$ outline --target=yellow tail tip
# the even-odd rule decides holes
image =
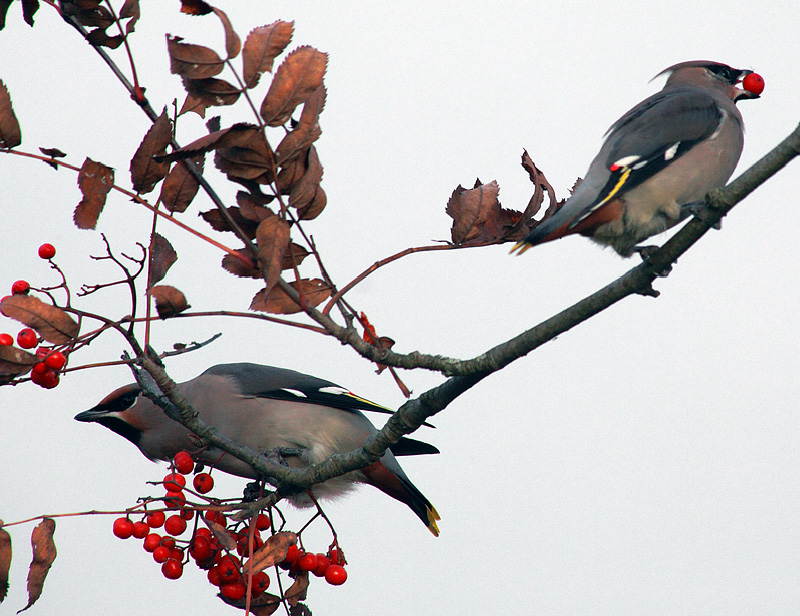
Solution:
[[[524,253],[534,245],[528,243],[523,240],[514,245],[514,247],[510,250],[510,254],[517,252],[517,256],[524,254]]]
[[[426,510],[428,521],[427,526],[430,531],[434,536],[438,537],[440,533],[437,523],[441,518],[435,508],[432,505],[427,507],[427,512]]]

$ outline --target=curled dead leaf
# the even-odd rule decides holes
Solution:
[[[190,15],[199,16],[209,14],[213,11],[213,8],[203,0],[181,0],[181,12]]]
[[[276,214],[261,221],[256,229],[256,237],[259,266],[265,277],[266,286],[264,291],[268,296],[280,277],[283,259],[290,241],[290,225]]]
[[[168,36],[167,40],[170,59],[170,69],[172,73],[188,79],[199,80],[216,76],[224,69],[224,62],[214,50],[204,46],[192,44],[183,43],[181,37]]]
[[[514,225],[518,223],[522,213],[501,208],[498,198],[499,188],[496,181],[485,184],[477,183],[473,189],[466,189],[460,186],[455,189],[446,207],[446,212],[454,219],[451,235],[453,243],[457,245],[484,245],[502,241]]]
[[[323,175],[323,169],[317,153],[316,149],[313,145],[308,149],[307,166],[306,171],[300,179],[292,186],[289,199],[289,206],[296,208],[300,210],[309,205],[313,200],[315,196]]]
[[[82,166],[78,176],[78,184],[83,197],[75,210],[73,218],[77,227],[81,229],[94,229],[100,214],[105,204],[107,196],[114,184],[114,170],[101,163],[94,161],[87,157]]]
[[[150,249],[150,253],[148,275],[148,288],[162,280],[171,266],[176,262],[178,257],[176,252],[170,242],[164,237],[157,233],[153,235]]]
[[[195,98],[207,106],[225,106],[234,104],[238,99],[241,93],[239,89],[224,80],[214,78],[198,79],[191,79],[183,77],[183,82],[185,90]]]
[[[230,21],[226,14],[221,10],[213,6],[212,9],[215,14],[219,18],[223,25],[225,36],[225,42],[227,58],[229,60],[238,56],[241,50],[241,40],[234,30]]]
[[[290,605],[295,606],[301,601],[306,599],[307,593],[307,589],[309,585],[309,572],[303,572],[297,576],[294,583],[285,591],[284,596],[285,600],[289,602]]]
[[[37,525],[32,532],[31,541],[33,552],[33,559],[29,568],[27,587],[29,597],[28,604],[20,611],[24,611],[31,607],[40,597],[47,574],[57,554],[53,538],[56,525],[54,520],[50,518],[43,518],[42,522]]]
[[[147,132],[131,161],[130,168],[132,186],[137,193],[144,194],[148,193],[154,189],[156,184],[165,177],[169,169],[169,163],[155,159],[164,155],[172,139],[171,123],[165,108]]]
[[[299,210],[297,215],[300,220],[311,220],[319,216],[324,209],[327,203],[327,196],[322,187],[318,185],[312,202]]]
[[[156,309],[160,318],[165,319],[176,315],[190,308],[184,294],[175,287],[167,285],[158,285],[150,288],[150,293],[156,302]]]
[[[11,382],[14,378],[28,373],[39,360],[35,355],[19,348],[12,346],[6,346],[0,346],[0,384]]]
[[[184,212],[192,202],[199,190],[199,182],[189,170],[184,162],[176,162],[166,177],[161,187],[160,200],[171,213]],[[204,165],[204,157],[200,156],[191,159],[198,171],[202,173]]]
[[[205,522],[214,535],[218,542],[228,551],[236,551],[236,540],[230,531],[228,531],[226,527],[212,520],[205,519]]]
[[[280,288],[276,285],[268,295],[262,290],[255,295],[250,305],[251,310],[267,312],[273,314],[294,314],[304,310]],[[325,282],[319,279],[303,279],[298,282],[290,282],[289,285],[297,290],[301,297],[308,305],[315,307],[331,296],[332,290]]]
[[[7,148],[11,148],[15,147],[21,143],[21,131],[19,123],[14,113],[12,104],[9,93],[4,83],[0,79],[0,147]]]
[[[243,217],[239,208],[235,206],[227,207],[228,212],[232,219],[249,239],[255,239],[256,230],[258,225],[253,221]],[[210,224],[213,229],[217,231],[234,231],[223,217],[217,208],[204,212],[200,214],[203,219]]]
[[[293,22],[287,22],[278,20],[268,25],[256,28],[249,33],[245,41],[243,52],[243,77],[247,88],[252,88],[257,85],[261,74],[265,72],[271,72],[275,58],[283,51],[290,42],[293,34]]]
[[[77,336],[79,331],[79,324],[61,308],[43,302],[37,298],[29,295],[12,295],[4,299],[0,305],[0,313],[8,317],[23,323],[27,326],[36,330],[46,341],[56,344],[65,344]]]
[[[243,564],[243,572],[247,573],[252,565],[253,574],[268,568],[284,560],[286,556],[289,547],[297,543],[297,537],[295,533],[291,532],[278,532],[273,535],[253,554],[252,558]]]
[[[174,161],[193,157],[223,147],[243,146],[252,145],[255,135],[263,135],[254,124],[238,123],[224,129],[214,131],[166,155],[157,157],[158,161]]]
[[[3,521],[0,519],[0,604],[5,599],[9,586],[8,580],[10,567],[12,556],[12,549],[11,538],[8,532],[2,528]]]
[[[277,71],[261,107],[261,115],[268,126],[280,126],[286,123],[297,106],[307,100],[322,84],[327,65],[327,54],[309,46],[302,46],[290,53]]]

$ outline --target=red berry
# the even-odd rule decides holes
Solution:
[[[328,556],[330,560],[331,564],[342,565],[346,565],[346,560],[343,552],[339,547],[329,549]]]
[[[45,259],[51,259],[56,255],[56,250],[53,245],[48,243],[43,243],[38,249],[38,254],[40,258]]]
[[[344,583],[347,578],[347,571],[340,565],[330,565],[325,572],[325,579],[329,584],[338,586]]]
[[[306,553],[303,557],[299,559],[298,564],[299,568],[304,571],[313,571],[317,566],[318,560],[316,554],[312,553]]]
[[[9,346],[13,345],[14,340],[12,336],[10,334],[6,333],[2,333],[1,335],[0,333],[0,346]]]
[[[186,531],[187,523],[180,515],[173,515],[166,519],[164,526],[165,531],[171,535],[179,535]]]
[[[145,538],[149,534],[150,528],[145,522],[141,521],[136,521],[133,526],[133,537],[140,539]]]
[[[205,494],[209,492],[213,489],[214,481],[210,474],[206,473],[200,473],[195,476],[193,481],[193,485],[196,491],[202,494]]]
[[[271,525],[270,518],[264,514],[259,514],[256,519],[255,525],[257,530],[262,531],[270,528]]]
[[[238,580],[240,576],[239,565],[239,561],[235,557],[228,555],[221,558],[217,566],[220,578],[225,583],[232,582]]]
[[[262,571],[252,576],[251,596],[255,597],[261,595],[265,591],[266,591],[270,584],[270,579],[267,573]]]
[[[51,389],[55,387],[59,384],[59,377],[57,373],[50,369],[48,369],[43,373],[32,372],[31,376],[31,380],[38,385],[46,389]]]
[[[317,565],[313,572],[316,577],[323,577],[327,569],[331,564],[330,559],[326,555],[322,554],[317,554]]]
[[[217,566],[209,568],[207,576],[209,582],[213,585],[218,587],[224,582],[220,579],[219,570]]]
[[[293,544],[288,547],[286,556],[282,562],[290,565],[296,562],[299,558],[301,554],[299,553],[301,552],[297,545]]]
[[[162,564],[162,574],[169,579],[176,579],[180,578],[183,572],[183,566],[180,561],[172,558],[170,558]]]
[[[35,347],[38,343],[38,337],[35,331],[29,328],[24,328],[18,333],[17,338],[17,342],[20,347],[25,349],[29,349]]]
[[[176,547],[176,542],[175,538],[168,536],[164,536],[161,541],[161,545],[171,550]]]
[[[179,508],[184,506],[186,502],[186,499],[182,491],[170,492],[168,491],[164,497],[164,501],[167,506],[171,508]]]
[[[184,553],[182,549],[178,548],[172,548],[170,551],[170,558],[182,562],[184,557]]]
[[[156,548],[160,546],[161,538],[159,534],[154,533],[150,533],[144,538],[143,547],[145,551],[152,553]]]
[[[180,516],[185,520],[192,520],[194,516],[194,511],[190,509],[184,509],[180,512]]]
[[[45,362],[38,362],[33,366],[32,373],[35,374],[42,375],[50,369]]]
[[[224,526],[228,523],[225,515],[220,511],[212,511],[206,511],[205,518],[208,520]]]
[[[763,92],[765,85],[764,79],[758,73],[750,73],[745,76],[742,82],[744,89],[754,94],[759,95]]]
[[[220,591],[223,596],[231,600],[238,600],[244,597],[247,589],[245,584],[240,581],[234,581],[236,582],[226,583],[220,587]]]
[[[148,513],[146,517],[146,522],[150,528],[158,528],[162,526],[165,521],[165,513],[162,511],[153,511],[155,512]]]
[[[209,539],[209,541],[210,541],[212,537],[212,533],[209,528],[204,527],[200,527],[195,531],[195,535],[196,537],[203,536]]]
[[[177,473],[170,473],[163,478],[163,484],[165,488],[168,492],[180,492],[185,486],[186,481],[184,475]]]
[[[120,539],[126,539],[132,536],[134,529],[134,524],[127,518],[117,518],[113,524],[113,534]]]
[[[247,528],[237,536],[237,551],[240,556],[243,556],[250,553],[249,542],[249,530]],[[253,536],[253,545],[252,550],[254,551],[258,549],[263,543],[259,533],[256,531]]]
[[[191,472],[194,468],[194,462],[190,454],[185,451],[180,451],[173,457],[173,464],[177,472],[185,475]]]
[[[191,556],[197,561],[205,560],[212,556],[211,542],[207,537],[200,535],[194,537],[190,551]]]
[[[163,545],[156,547],[153,551],[153,559],[159,563],[163,563],[167,561],[170,557],[171,550]]]
[[[28,294],[30,290],[30,285],[27,281],[23,280],[17,280],[12,284],[11,291],[13,295],[17,295]]]
[[[65,366],[66,362],[66,356],[61,351],[56,351],[51,353],[45,357],[45,364],[50,368],[56,371],[61,370]]]

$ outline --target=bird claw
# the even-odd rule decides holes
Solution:
[[[660,247],[656,245],[648,245],[644,246],[634,246],[631,250],[631,254],[635,253],[634,252],[639,254],[643,261],[648,261],[649,259]]]
[[[645,246],[634,246],[631,250],[631,254],[635,252],[639,254],[642,259],[642,261],[652,266],[651,258],[661,247],[654,245],[649,245]],[[653,266],[653,272],[655,276],[660,278],[667,277],[672,270],[671,264],[665,267],[657,269]],[[660,294],[650,287],[650,290],[641,294],[656,297]]]
[[[718,230],[722,228],[721,220],[715,218],[711,210],[705,201],[698,201],[682,205],[681,207],[682,213],[693,216],[705,224],[708,228]]]

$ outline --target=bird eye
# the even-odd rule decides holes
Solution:
[[[733,75],[731,70],[729,67],[722,65],[718,65],[710,67],[708,69],[722,79],[728,82],[733,82]]]

